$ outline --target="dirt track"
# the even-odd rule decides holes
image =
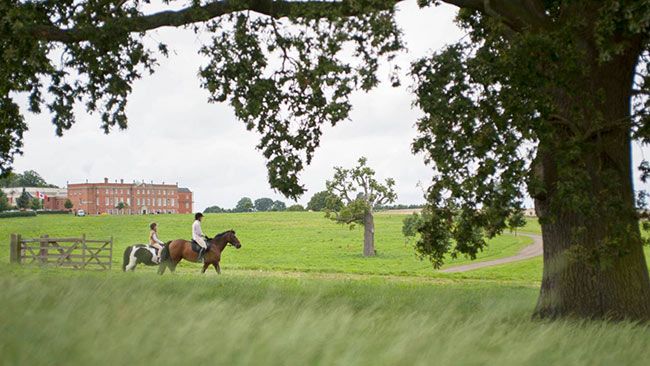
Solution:
[[[533,239],[533,244],[530,245],[524,248],[516,255],[509,257],[502,258],[489,261],[471,263],[469,264],[451,267],[441,270],[440,272],[450,273],[459,272],[464,272],[480,268],[498,265],[522,260],[531,258],[542,255],[543,251],[542,246],[543,241],[541,235],[524,233],[520,233],[520,235],[529,237]]]

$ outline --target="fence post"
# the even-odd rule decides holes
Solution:
[[[10,263],[18,263],[18,247],[19,249],[17,235],[12,233],[11,235],[10,250]]]
[[[18,234],[16,235],[17,239],[17,263],[22,263],[23,253],[22,242],[22,238],[20,234]]]
[[[86,234],[84,233],[81,238],[82,244],[81,242],[82,248],[82,264],[81,269],[85,269],[86,265],[86,251],[87,247],[86,242]]]
[[[40,245],[39,258],[40,256],[39,261],[41,265],[47,264],[48,260],[48,248],[47,248],[49,244],[47,240],[47,238],[50,236],[46,235],[42,235],[39,243]]]
[[[109,270],[112,270],[113,248],[113,236],[111,236],[110,239],[110,244],[109,249],[110,247],[109,254]]]

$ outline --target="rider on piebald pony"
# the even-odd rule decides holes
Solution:
[[[149,239],[149,245],[157,249],[157,251],[152,260],[155,264],[160,262],[160,254],[164,246],[164,243],[160,240],[159,239],[157,235],[157,223],[151,223],[150,226],[151,232],[150,230]]]
[[[195,220],[192,226],[192,238],[201,248],[198,256],[197,261],[201,261],[205,252],[207,248],[207,244],[205,240],[206,236],[203,233],[201,227],[201,221],[203,217],[203,213],[195,213]]]

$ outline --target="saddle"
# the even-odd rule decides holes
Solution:
[[[199,252],[202,248],[195,240],[191,240],[191,247],[194,252],[199,253]],[[212,244],[209,242],[207,242],[207,247],[206,251],[207,253],[210,249]]]

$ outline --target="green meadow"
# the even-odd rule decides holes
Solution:
[[[223,255],[222,270],[245,269],[249,270],[347,273],[381,275],[422,276],[429,277],[442,275],[433,270],[430,263],[417,258],[411,243],[406,242],[401,232],[404,215],[387,213],[376,214],[376,258],[366,258],[362,256],[363,231],[361,227],[350,229],[325,218],[322,212],[268,212],[267,213],[207,214],[202,225],[204,233],[212,236],[229,229],[234,229],[243,246],[239,251],[229,247]],[[41,215],[36,217],[1,219],[0,224],[0,238],[4,238],[0,248],[0,260],[8,260],[10,233],[19,233],[25,238],[37,237],[46,234],[52,237],[68,237],[86,234],[88,238],[104,239],[114,237],[114,269],[121,268],[123,251],[127,246],[147,241],[150,222],[158,222],[160,239],[164,241],[181,238],[190,238],[193,217],[189,215],[105,216],[80,217],[55,215]],[[528,237],[505,234],[490,241],[490,246],[478,256],[477,260],[482,261],[513,255],[533,241]],[[463,256],[448,260],[447,266],[469,263],[469,259]],[[190,271],[198,268],[196,264],[181,264],[181,269]],[[539,280],[542,271],[527,277],[531,280]],[[144,266],[136,270],[147,270]]]
[[[140,267],[133,273],[121,272],[121,251],[128,245],[146,241],[150,221],[159,222],[161,239],[188,238],[192,219],[190,215],[74,217],[54,215],[0,220],[0,307],[0,365],[145,365],[212,364],[253,365],[646,365],[650,355],[650,327],[633,323],[567,320],[551,322],[531,320],[530,316],[535,305],[541,273],[541,258],[458,273],[440,273],[415,257],[412,246],[401,235],[402,214],[382,213],[376,216],[376,258],[361,258],[362,231],[333,224],[318,213],[258,213],[250,214],[207,214],[203,230],[211,235],[233,228],[244,246],[239,250],[228,248],[222,260],[222,276],[210,271],[201,276],[198,264],[184,264],[175,274],[155,275],[155,268]],[[114,238],[115,254],[113,271],[88,271],[8,265],[8,238],[13,231],[26,237],[86,235],[90,238]],[[530,243],[529,237],[504,235],[491,241],[490,246],[477,260],[487,260],[511,255]],[[469,262],[465,257],[448,261],[450,266]]]

